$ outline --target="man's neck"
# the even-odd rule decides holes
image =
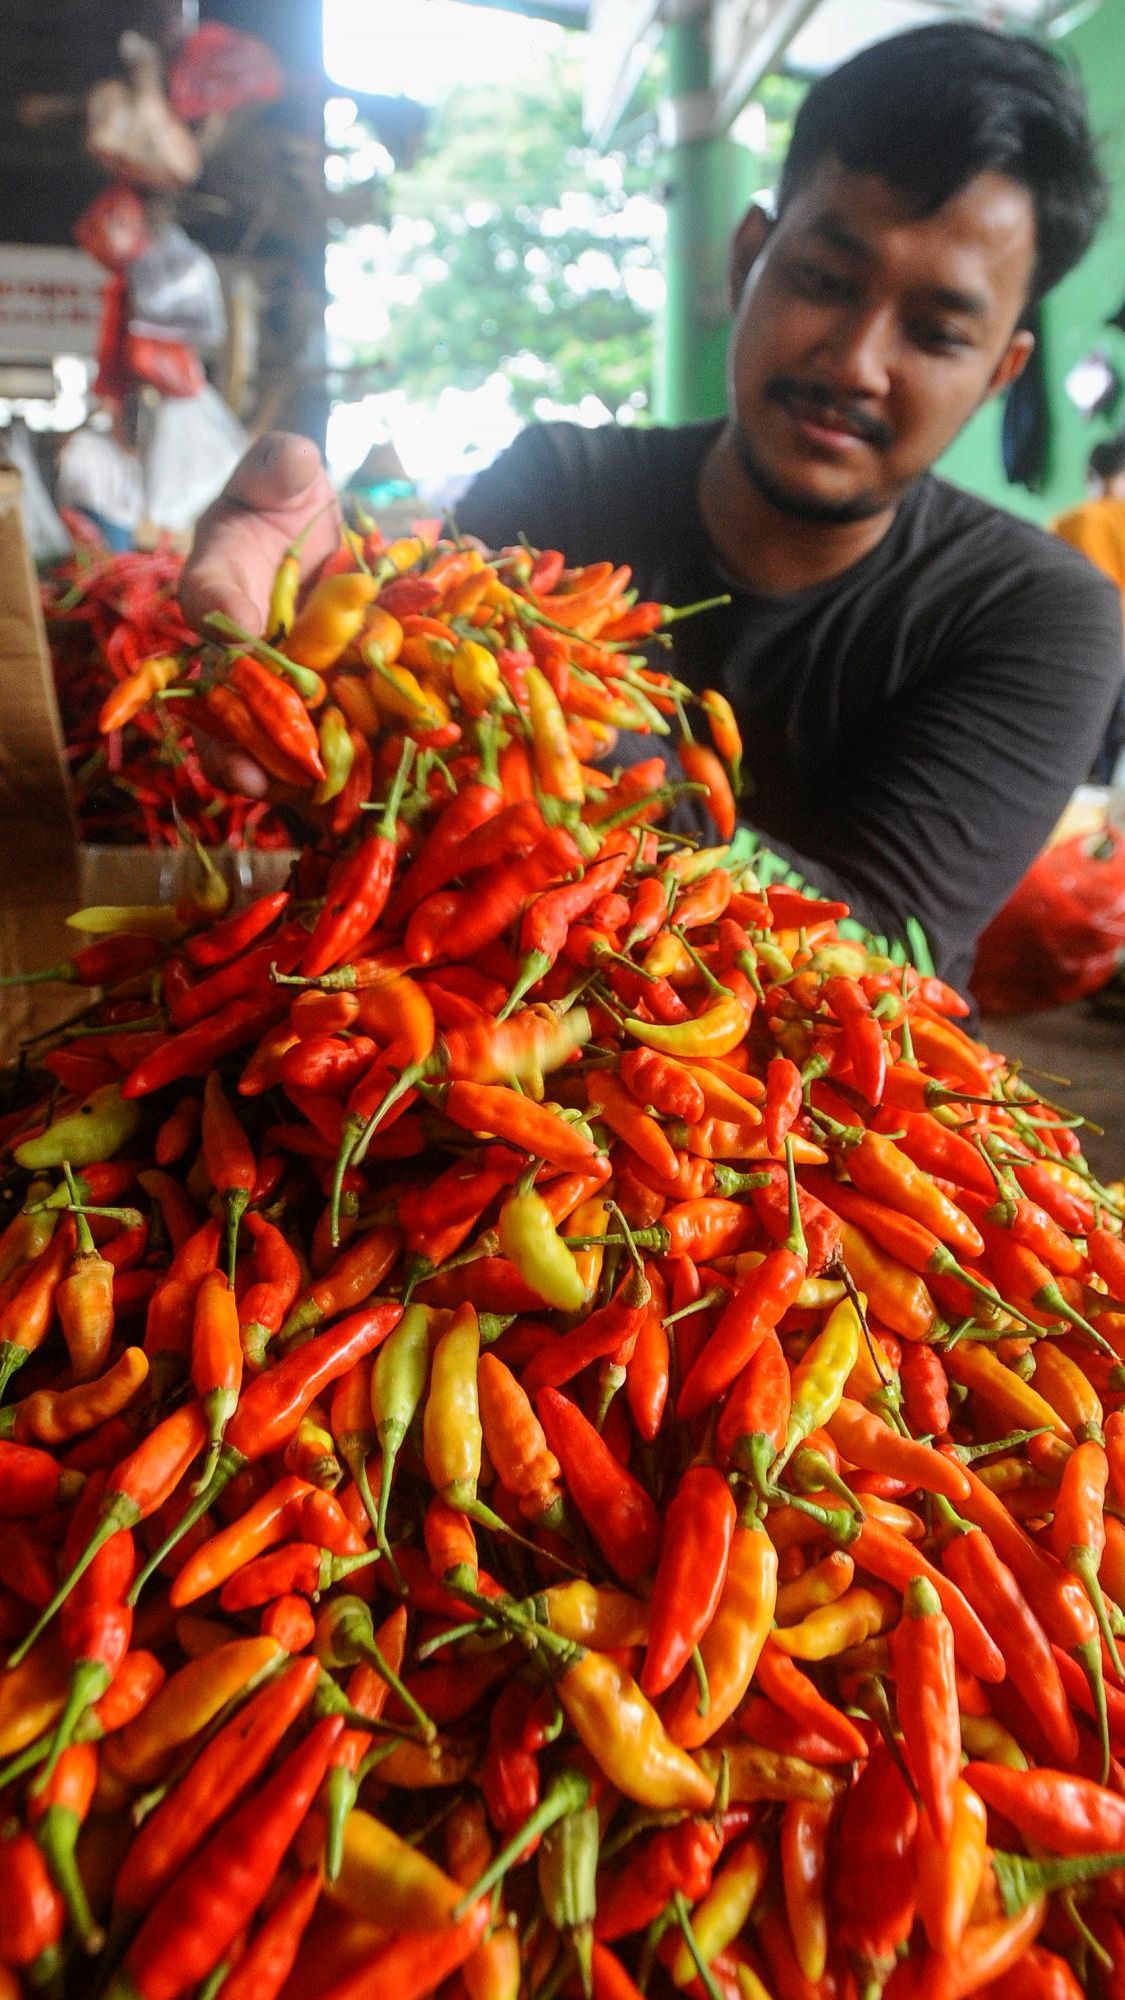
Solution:
[[[854,566],[884,538],[894,518],[893,508],[857,521],[840,524],[802,521],[773,504],[751,481],[741,462],[727,425],[707,453],[700,472],[698,496],[703,522],[714,550],[733,579],[745,587],[769,595],[787,596],[831,580]]]

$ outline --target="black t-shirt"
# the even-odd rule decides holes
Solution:
[[[840,895],[875,932],[901,937],[909,914],[923,924],[938,970],[963,987],[979,932],[1038,853],[1077,784],[1088,775],[1122,678],[1121,602],[1112,585],[1063,542],[927,474],[910,490],[879,546],[829,583],[778,598],[732,586],[710,545],[697,502],[700,468],[721,426],[711,423],[672,429],[585,428],[558,423],[528,429],[470,488],[457,509],[458,526],[496,548],[524,536],[535,546],[561,549],[573,565],[610,558],[631,565],[640,597],[678,605],[730,590],[731,605],[672,627],[674,651],[659,657],[693,688],[717,687],[733,702],[745,740],[745,819],[824,893]]]

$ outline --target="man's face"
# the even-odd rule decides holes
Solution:
[[[978,174],[931,216],[915,217],[883,179],[827,160],[792,195],[755,258],[739,302],[729,361],[731,409],[739,458],[754,485],[775,505],[801,519],[842,522],[866,518],[893,506],[912,481],[935,461],[980,404],[1018,374],[1032,346],[1029,334],[1013,332],[1027,296],[1035,258],[1035,215],[1028,191],[997,173]]]

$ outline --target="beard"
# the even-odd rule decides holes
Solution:
[[[885,511],[888,506],[887,496],[871,490],[863,491],[844,500],[834,501],[815,497],[786,485],[762,463],[749,439],[737,425],[731,426],[734,446],[742,470],[757,492],[782,514],[808,525],[844,526],[869,519]]]

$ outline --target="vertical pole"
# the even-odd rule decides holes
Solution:
[[[666,156],[666,298],[657,352],[655,410],[661,422],[678,423],[721,415],[725,406],[725,360],[729,322],[727,266],[730,237],[745,204],[752,181],[752,156],[713,128],[713,98],[710,86],[709,7],[706,0],[678,0],[665,26],[666,92],[659,111]]]

